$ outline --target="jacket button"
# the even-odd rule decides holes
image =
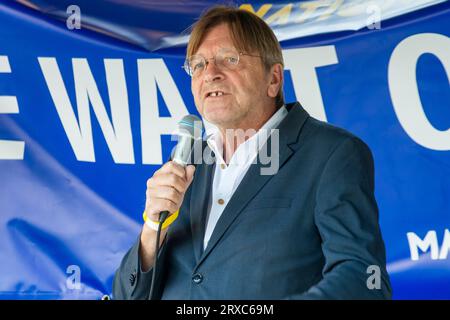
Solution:
[[[129,279],[131,286],[134,286],[136,279],[136,272],[132,272],[134,273],[131,273]]]
[[[192,278],[193,282],[196,284],[200,284],[203,280],[203,276],[200,274],[199,273],[195,274]]]

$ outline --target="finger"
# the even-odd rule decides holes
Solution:
[[[167,173],[169,174],[162,174],[157,177],[158,178],[153,179],[147,187],[156,189],[160,187],[173,187],[178,191],[183,194],[185,191],[186,186],[185,186],[187,182],[183,179],[182,179],[178,176],[172,173]]]
[[[170,200],[166,199],[156,198],[150,198],[147,202],[146,211],[148,216],[152,217],[152,220],[156,221],[159,217],[159,213],[164,211],[168,211],[172,213],[178,210],[178,205],[174,202]]]
[[[175,174],[181,178],[184,179],[186,178],[186,175],[184,167],[180,165],[173,161],[168,161],[161,169],[161,173],[171,173]]]
[[[147,199],[148,198],[154,198],[165,199],[170,200],[176,203],[179,203],[181,198],[183,197],[183,194],[179,192],[179,191],[172,187],[166,186],[161,186],[156,189],[154,188],[148,188],[146,192]]]
[[[180,192],[184,192],[185,185],[186,183],[185,179],[182,179],[178,176],[172,173],[161,173],[157,176],[153,176],[152,178],[148,179],[146,184],[148,188],[152,188],[157,189],[158,187],[165,186],[174,187]]]
[[[186,188],[189,186],[193,179],[193,178],[195,171],[195,166],[193,165],[188,165],[186,168],[186,173],[187,183],[188,181]]]

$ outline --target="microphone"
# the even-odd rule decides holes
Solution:
[[[187,115],[181,119],[178,124],[178,136],[179,138],[171,160],[184,167],[188,164],[195,140],[197,140],[201,138],[202,131],[203,127],[202,122],[200,118],[194,115]],[[160,224],[164,223],[169,214],[168,210],[167,211],[160,212],[160,216],[159,220]]]
[[[201,137],[203,127],[202,122],[196,115],[187,115],[180,120],[178,124],[178,135],[179,139],[172,156],[172,160],[183,167],[185,167],[189,162],[191,153],[194,146],[195,140],[200,139]],[[160,236],[162,225],[169,215],[169,211],[161,211],[159,217],[159,224],[156,239],[155,257],[151,285],[148,298],[153,299],[156,277],[158,261],[159,251]]]
[[[201,138],[202,131],[203,127],[202,122],[196,115],[187,115],[180,120],[178,124],[178,133],[179,139],[172,156],[172,160],[183,167],[185,167],[189,163],[190,157],[195,141]],[[162,225],[168,216],[170,211],[161,211],[159,217],[159,224],[156,239],[156,243],[155,254],[151,285],[148,298],[153,299],[156,277],[158,262],[159,250],[160,236]]]

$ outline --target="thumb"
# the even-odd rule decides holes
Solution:
[[[195,170],[195,166],[193,165],[188,165],[186,168],[186,176],[188,184],[188,186],[189,186],[193,179],[194,174]]]

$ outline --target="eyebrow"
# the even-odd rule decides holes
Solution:
[[[233,50],[237,52],[238,53],[242,52],[235,47],[219,47],[219,48],[216,52],[217,55],[217,51],[224,49]],[[200,55],[204,57],[205,57],[205,55],[200,53],[198,53],[198,51],[192,55]]]

